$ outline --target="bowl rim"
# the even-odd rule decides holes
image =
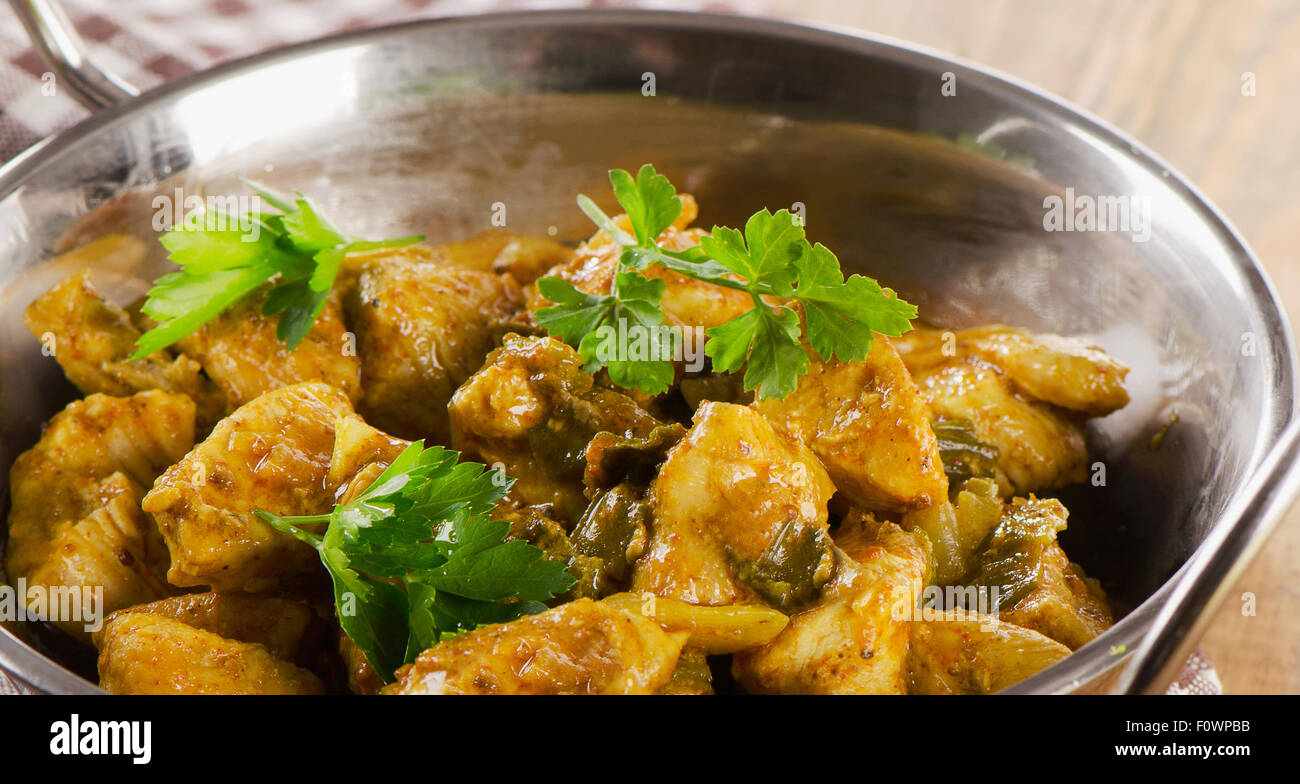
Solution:
[[[1292,327],[1275,287],[1253,250],[1229,220],[1191,181],[1140,142],[1096,115],[1025,81],[988,66],[914,42],[842,26],[779,18],[673,10],[577,8],[571,9],[520,10],[426,18],[337,33],[237,58],[163,83],[108,108],[98,110],[68,128],[37,142],[0,166],[0,202],[10,197],[35,173],[82,140],[114,124],[148,112],[155,105],[230,77],[340,48],[381,41],[428,28],[595,27],[616,24],[641,28],[658,27],[772,37],[842,50],[860,56],[885,59],[926,70],[951,70],[982,81],[984,89],[1003,90],[1054,116],[1065,117],[1088,134],[1116,149],[1128,149],[1133,163],[1163,179],[1173,194],[1188,204],[1231,251],[1231,263],[1254,299],[1274,312],[1260,314],[1269,323],[1272,360],[1280,366],[1245,475],[1249,478],[1276,447],[1278,434],[1296,415],[1297,351]],[[1006,690],[1010,693],[1073,691],[1110,670],[1131,651],[1186,571],[1186,562],[1152,594],[1098,638],[1065,659]],[[0,627],[0,671],[44,693],[102,693],[99,688],[22,642],[7,629]],[[1224,522],[1220,515],[1207,530],[1207,537]],[[1202,541],[1187,561],[1204,548]]]

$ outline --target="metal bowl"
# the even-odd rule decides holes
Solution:
[[[1093,338],[1130,366],[1131,405],[1090,427],[1092,459],[1104,465],[1105,481],[1065,492],[1072,515],[1064,546],[1130,612],[1102,637],[1013,690],[1055,692],[1100,688],[1137,648],[1141,665],[1122,687],[1151,689],[1168,680],[1199,621],[1293,495],[1295,351],[1289,326],[1262,269],[1238,235],[1195,189],[1144,148],[1095,119],[1013,79],[908,45],[855,34],[728,16],[647,12],[574,11],[495,15],[419,22],[342,35],[245,59],[171,83],[102,111],[0,169],[0,464],[8,466],[75,392],[20,323],[24,305],[67,272],[44,262],[57,251],[116,230],[152,237],[153,196],[237,190],[233,175],[246,174],[314,195],[358,235],[424,232],[433,240],[454,239],[486,228],[503,204],[510,229],[577,239],[590,229],[572,201],[575,193],[607,194],[606,169],[652,162],[703,204],[702,222],[737,223],[756,208],[803,204],[810,235],[836,249],[847,268],[873,275],[918,304],[927,321],[955,328],[996,321]],[[1149,232],[1045,231],[1045,199],[1069,189],[1077,194],[1137,198],[1149,207]],[[36,690],[61,693],[95,688],[7,630],[0,634],[0,665]],[[159,253],[143,269],[96,269],[96,283],[123,300],[139,294],[164,265]],[[1177,415],[1157,448],[1152,440]]]

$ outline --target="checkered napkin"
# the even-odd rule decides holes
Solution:
[[[690,9],[760,15],[767,10],[765,0],[733,0],[729,2],[615,2],[592,0],[586,3],[514,0],[182,0],[64,0],[63,7],[97,62],[142,90],[227,59],[332,33],[411,19],[510,10],[557,8],[581,5]],[[6,4],[0,10],[0,162],[6,161],[29,146],[87,116],[87,111],[61,90],[30,45],[24,31]],[[1198,652],[1169,692],[1179,694],[1218,694],[1223,689],[1213,668]],[[24,689],[0,672],[0,694],[24,693]]]
[[[142,90],[224,60],[332,33],[419,18],[467,15],[492,11],[598,6],[689,9],[760,14],[765,10],[765,0],[733,0],[724,4],[688,0],[645,2],[514,0],[128,0],[63,0],[62,6],[98,63]],[[0,2],[0,162],[6,161],[27,147],[87,116],[87,112],[55,83],[8,6]]]

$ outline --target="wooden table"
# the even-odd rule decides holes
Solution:
[[[1226,213],[1259,254],[1291,313],[1300,315],[1300,200],[1295,189],[1300,188],[1300,0],[995,0],[971,3],[962,0],[771,0],[766,12],[794,20],[841,25],[904,39],[983,63],[1031,82],[1097,114],[1143,141],[1199,186]],[[1293,508],[1221,608],[1201,648],[1215,664],[1227,693],[1300,693],[1300,509]],[[1255,615],[1243,615],[1243,594],[1254,594]],[[1253,73],[1255,96],[1242,95],[1243,78]]]

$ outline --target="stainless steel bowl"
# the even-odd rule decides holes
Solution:
[[[928,321],[957,328],[993,320],[1094,338],[1130,366],[1133,403],[1090,429],[1094,459],[1105,464],[1106,483],[1066,492],[1072,514],[1066,549],[1132,611],[1098,640],[1014,689],[1057,693],[1108,686],[1136,649],[1138,661],[1120,688],[1155,689],[1168,680],[1198,623],[1294,495],[1296,357],[1290,327],[1260,266],[1238,235],[1195,189],[1144,148],[1095,119],[1013,79],[907,45],[860,35],[736,17],[654,12],[575,11],[496,15],[420,22],[342,35],[227,64],[123,101],[33,149],[0,170],[0,466],[34,443],[42,423],[74,395],[58,369],[20,324],[23,306],[64,273],[44,263],[56,251],[115,230],[151,236],[152,195],[234,189],[240,173],[311,193],[358,234],[426,233],[435,240],[462,237],[488,226],[496,204],[504,204],[510,229],[576,238],[589,230],[573,203],[574,193],[606,194],[605,170],[652,162],[703,204],[705,222],[735,223],[760,206],[804,205],[810,234],[838,251],[849,268],[875,275],[918,304]],[[1079,194],[1133,196],[1150,200],[1150,238],[1142,243],[1123,233],[1045,232],[1043,199],[1068,187]],[[37,690],[59,692],[94,689],[27,642],[0,632],[0,665]],[[97,281],[121,298],[137,295],[164,264],[156,255],[144,269],[96,270]],[[70,72],[96,101],[117,100],[130,92],[75,61]],[[1151,441],[1176,411],[1177,419],[1157,449]]]

